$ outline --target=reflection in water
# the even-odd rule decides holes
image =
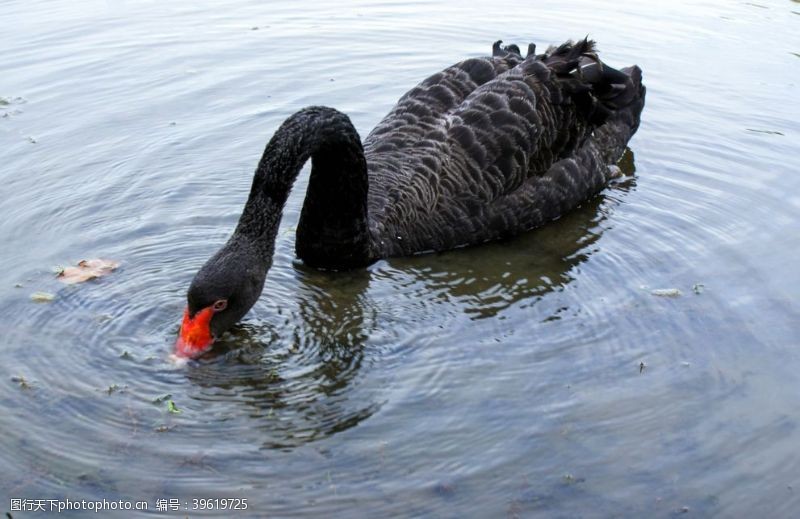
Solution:
[[[238,326],[219,344],[225,354],[214,361],[192,365],[187,377],[202,390],[196,398],[200,400],[226,400],[242,405],[253,422],[263,431],[265,448],[287,448],[318,439],[354,426],[380,409],[380,402],[350,397],[350,386],[357,384],[356,379],[364,361],[364,344],[370,330],[366,328],[364,314],[369,308],[363,301],[370,275],[365,271],[337,274],[301,269],[302,288],[299,294],[299,314],[286,319],[284,325],[293,327],[293,332],[281,334],[270,324],[246,324]]]
[[[290,315],[279,325],[291,328],[291,333],[282,332],[272,323],[247,323],[234,328],[215,349],[220,353],[209,361],[192,364],[186,377],[201,390],[194,398],[203,401],[229,401],[241,406],[262,432],[265,448],[291,448],[353,427],[380,409],[381,402],[355,390],[363,364],[376,358],[377,351],[365,352],[365,341],[375,330],[381,309],[374,307],[368,295],[370,280],[395,277],[406,283],[422,282],[403,295],[403,299],[423,299],[434,319],[443,305],[453,304],[476,319],[494,316],[511,306],[526,301],[531,304],[549,292],[562,288],[573,279],[573,269],[589,258],[602,234],[604,222],[613,208],[613,195],[604,192],[555,223],[508,241],[434,255],[393,259],[372,269],[340,273],[323,272],[297,265],[300,287],[297,296],[297,315]],[[613,193],[625,193],[635,185],[633,154],[628,150],[621,165],[626,176],[613,186]]]
[[[549,292],[560,289],[574,279],[574,269],[589,258],[604,230],[603,224],[618,202],[617,195],[626,193],[635,187],[635,169],[633,152],[628,148],[619,163],[624,176],[616,181],[613,186],[557,221],[526,234],[506,241],[486,244],[463,251],[450,251],[434,255],[392,259],[391,266],[422,281],[426,292],[430,292],[440,301],[457,301],[459,306],[476,319],[492,317],[510,306],[529,299],[537,299]]]

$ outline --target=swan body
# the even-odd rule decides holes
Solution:
[[[318,106],[305,108],[286,119],[269,142],[255,172],[250,194],[232,238],[199,270],[188,290],[188,305],[176,347],[178,356],[195,357],[209,349],[212,341],[247,313],[260,295],[272,257],[282,210],[292,185],[305,161],[312,159],[310,179],[296,234],[295,254],[307,264],[318,268],[343,269],[364,266],[380,258],[451,249],[505,237],[529,230],[561,216],[601,190],[613,174],[613,168],[639,124],[645,96],[640,69],[635,66],[617,71],[599,60],[592,41],[569,42],[537,55],[533,44],[524,59],[515,45],[504,47],[496,41],[491,57],[466,59],[430,77],[406,93],[363,142],[347,116],[334,109]]]

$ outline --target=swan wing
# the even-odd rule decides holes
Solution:
[[[585,40],[549,49],[545,54],[522,57],[515,51],[496,47],[493,57],[466,60],[432,76],[406,94],[364,142],[369,172],[369,206],[371,230],[383,256],[444,249],[485,241],[531,229],[561,215],[604,187],[609,177],[608,164],[616,161],[636,128],[644,97],[640,71],[634,67],[628,74],[609,68],[598,59],[592,42]]]

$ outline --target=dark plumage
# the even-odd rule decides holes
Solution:
[[[379,258],[455,248],[517,234],[559,217],[602,189],[611,176],[608,166],[616,162],[638,126],[646,92],[637,66],[617,71],[600,62],[592,41],[568,42],[536,56],[533,43],[524,59],[518,46],[494,43],[491,57],[467,59],[431,76],[406,94],[363,142],[347,116],[329,107],[308,107],[287,118],[269,142],[258,165],[251,191],[238,225],[228,243],[200,269],[188,292],[189,317],[223,298],[229,305],[211,319],[211,331],[216,337],[245,314],[258,298],[271,262],[282,209],[295,178],[308,158],[312,160],[311,176],[296,235],[296,254],[307,264],[320,268],[345,269],[367,265]]]

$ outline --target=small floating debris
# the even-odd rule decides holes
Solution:
[[[87,281],[104,276],[114,271],[119,266],[119,262],[113,260],[101,259],[92,259],[88,260],[81,260],[76,267],[59,267],[57,270],[57,276],[60,281],[67,284],[75,284]]]
[[[252,26],[250,30],[254,31],[259,30],[259,27],[257,26]]]
[[[37,140],[33,137],[32,136],[28,136],[27,138],[29,142],[33,144],[37,143]]]
[[[21,376],[13,376],[11,377],[11,381],[17,384],[21,389],[26,390],[32,389],[32,385],[24,378],[26,377],[19,375]]]
[[[155,432],[160,433],[168,432],[175,428],[175,425],[168,425],[163,424],[156,426],[154,429]]]
[[[645,362],[643,361],[641,361],[639,365],[639,373],[642,374],[644,370],[647,366]]]
[[[22,288],[25,286],[21,283],[15,283],[14,286],[14,288]]]
[[[107,387],[105,391],[108,395],[110,395],[117,392],[121,392],[124,390],[124,386],[121,386],[115,383]]]
[[[581,477],[576,477],[570,473],[566,473],[562,478],[563,482],[568,485],[585,482],[585,478]]]
[[[159,396],[152,399],[152,403],[156,404],[160,404],[171,399],[173,395],[169,394],[164,394]]]
[[[694,293],[699,295],[700,294],[704,291],[705,285],[700,283],[697,283],[692,286],[692,289]]]
[[[757,133],[767,134],[772,135],[777,135],[784,136],[784,134],[778,131],[771,130],[767,130],[755,129],[747,128],[746,130],[750,132]]]
[[[27,102],[27,101],[24,97],[18,96],[11,98],[0,96],[0,106],[6,106],[12,104],[23,104]]]
[[[167,409],[169,413],[175,414],[179,414],[183,411],[179,410],[173,400],[172,401],[171,399],[167,401]]]
[[[682,361],[681,364],[684,367],[690,367],[691,365],[691,363],[687,361]]]
[[[679,289],[675,288],[663,288],[661,289],[657,289],[651,290],[651,294],[655,296],[662,297],[678,297],[682,295],[682,293]]]
[[[51,302],[55,299],[55,295],[50,293],[44,292],[38,291],[40,292],[35,292],[31,294],[30,298],[33,302],[40,303],[47,303]]]

